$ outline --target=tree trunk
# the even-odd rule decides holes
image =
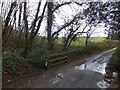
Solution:
[[[39,2],[38,5],[36,14],[34,19],[31,25],[31,32],[29,42],[30,46],[29,49],[31,47],[34,42],[34,38],[35,36],[34,31],[35,33],[35,27],[37,22],[38,16],[40,10],[41,2]],[[38,27],[39,27],[39,26],[38,25]]]
[[[28,27],[27,14],[27,2],[24,2],[24,7],[23,18],[25,26],[25,46],[23,54],[26,58],[26,55],[28,51]]]
[[[18,37],[19,35],[19,40],[17,48],[18,47],[22,46],[21,45],[22,32],[21,25],[21,20],[22,8],[22,3],[20,3],[19,9],[19,13],[18,24],[18,29],[19,33]]]
[[[15,3],[17,2],[12,2],[10,8],[10,9],[5,20],[5,24],[3,29],[2,30],[2,46],[3,52],[5,50],[7,41],[8,41],[7,38],[9,34],[11,31],[9,29],[10,25],[8,25],[12,23],[10,22],[11,20],[11,16],[17,4]]]
[[[29,41],[29,46],[30,44],[29,48],[31,48],[33,43],[34,43],[34,40],[38,33],[42,22],[44,17],[45,10],[47,5],[47,3],[45,3],[43,10],[43,11],[38,22],[36,30],[35,29],[35,28],[37,21],[39,13],[41,2],[39,2],[36,15],[32,25],[34,25],[30,27],[32,27],[32,29]]]
[[[52,11],[53,7],[53,2],[48,2],[48,9],[47,16],[48,14],[47,23],[47,39],[48,41],[47,42],[48,50],[52,50],[53,48],[53,41],[51,33],[53,32],[51,32],[53,20],[53,16],[52,13],[53,15]]]
[[[87,35],[86,37],[85,46],[88,46],[88,41],[89,37]]]

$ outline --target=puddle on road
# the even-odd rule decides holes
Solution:
[[[105,73],[105,69],[107,61],[106,63],[106,57],[104,57],[104,59],[103,57],[101,61],[101,59],[93,62],[86,62],[86,63],[79,66],[76,66],[75,69],[80,70],[90,70],[96,72],[98,72],[104,75]],[[106,88],[110,85],[105,81],[103,80],[98,82],[97,81],[97,86],[100,88]]]
[[[55,84],[61,80],[64,76],[64,74],[62,73],[58,73],[55,77],[55,78],[51,80],[53,85],[54,84]]]
[[[104,57],[101,57],[97,59],[90,61],[87,62],[79,66],[75,66],[75,69],[80,70],[88,70],[101,73],[101,74],[105,75],[106,71],[105,73],[105,68],[107,64],[107,62],[111,56],[106,56],[108,57],[102,56]],[[110,84],[109,85],[106,81],[102,80],[102,81],[97,82],[97,86],[100,88],[107,88]]]
[[[79,66],[75,66],[75,69],[80,70],[89,70],[101,73],[104,75],[105,73],[106,61],[106,57],[104,57],[104,59],[103,57],[101,61],[101,59],[93,62],[86,62],[86,63]]]
[[[83,64],[82,63],[79,67],[78,64],[79,64],[78,62],[76,66],[75,64],[75,69],[80,70],[88,70],[101,73],[101,74],[105,75],[106,71],[105,73],[105,68],[107,63],[109,59],[112,55],[113,54],[109,54],[107,56],[102,54],[101,54],[95,58],[91,59],[92,60],[87,62]],[[57,83],[63,78],[64,78],[64,74],[62,73],[58,73],[55,77],[55,78],[51,80],[52,82],[52,84],[56,84]],[[96,83],[99,88],[106,88],[110,85],[105,81],[103,80],[101,81],[100,81]],[[113,48],[112,50],[114,50]],[[106,52],[108,53],[108,51]],[[109,52],[111,52],[110,50]]]
[[[110,84],[109,85],[106,81],[102,80],[103,81],[97,82],[97,86],[100,88],[107,88]]]

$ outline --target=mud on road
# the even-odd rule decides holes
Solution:
[[[20,82],[13,83],[9,85],[2,87],[5,88],[37,88],[105,88],[109,85],[105,83],[106,84],[102,85],[103,83],[103,79],[105,72],[105,68],[107,63],[114,52],[115,48],[108,51],[104,52],[103,52],[99,54],[90,56],[91,57],[84,58],[82,61],[81,59],[73,63],[63,65],[63,67],[57,68],[52,68],[47,70],[47,71],[33,77],[27,78],[23,80],[18,81]]]

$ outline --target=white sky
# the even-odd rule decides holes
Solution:
[[[73,4],[73,8],[72,9],[69,5],[65,5],[61,7],[63,8],[60,8],[60,12],[59,13],[61,14],[55,14],[56,18],[55,21],[56,21],[58,25],[63,25],[64,21],[65,20],[61,18],[64,18],[66,17],[66,21],[69,16],[69,19],[72,19],[72,16],[76,14],[78,12],[80,11],[78,10],[82,10],[82,7],[79,7],[75,4]],[[90,36],[95,37],[106,37],[107,36],[104,31],[106,28],[105,28],[101,26],[101,27],[96,28],[96,31]],[[40,32],[41,35],[45,34],[44,30],[46,29],[44,28],[45,24],[44,21],[41,26],[42,26]],[[64,33],[64,31],[62,32],[60,32],[59,36],[62,37]],[[77,10],[79,11],[75,11],[74,7],[79,9]],[[43,31],[42,32],[42,30],[43,30]],[[83,33],[83,35],[84,35],[84,34]]]
[[[78,7],[78,6],[74,4],[72,9],[70,6],[66,5],[61,7],[63,8],[60,8],[59,14],[60,12],[59,16],[58,14],[55,14],[56,18],[55,20],[56,22],[59,26],[64,24],[64,19],[61,19],[67,17],[66,20],[67,22],[68,19],[72,19],[72,15],[76,15],[74,14],[80,10],[82,10],[82,7]],[[29,1],[29,7],[30,5],[29,9],[32,13],[31,16],[33,16],[36,11],[37,7],[37,2],[40,0],[34,0],[36,1],[30,0],[26,0]],[[96,36],[105,37],[108,35],[104,34],[104,32],[105,28],[103,27],[98,27],[95,32],[95,33],[92,34],[92,37],[98,37]],[[43,21],[42,23],[39,31],[40,35],[44,36],[46,34],[45,29],[45,27],[46,21]],[[41,3],[42,6],[40,11],[42,11],[44,4],[46,0],[42,0],[42,5]],[[63,32],[61,32],[60,37],[63,35]],[[78,10],[76,12],[74,8],[77,8]],[[33,18],[29,18],[30,21],[33,21],[31,19]]]

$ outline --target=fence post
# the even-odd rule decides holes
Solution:
[[[43,58],[45,58],[45,70],[49,69],[48,68],[48,56],[47,55]]]

